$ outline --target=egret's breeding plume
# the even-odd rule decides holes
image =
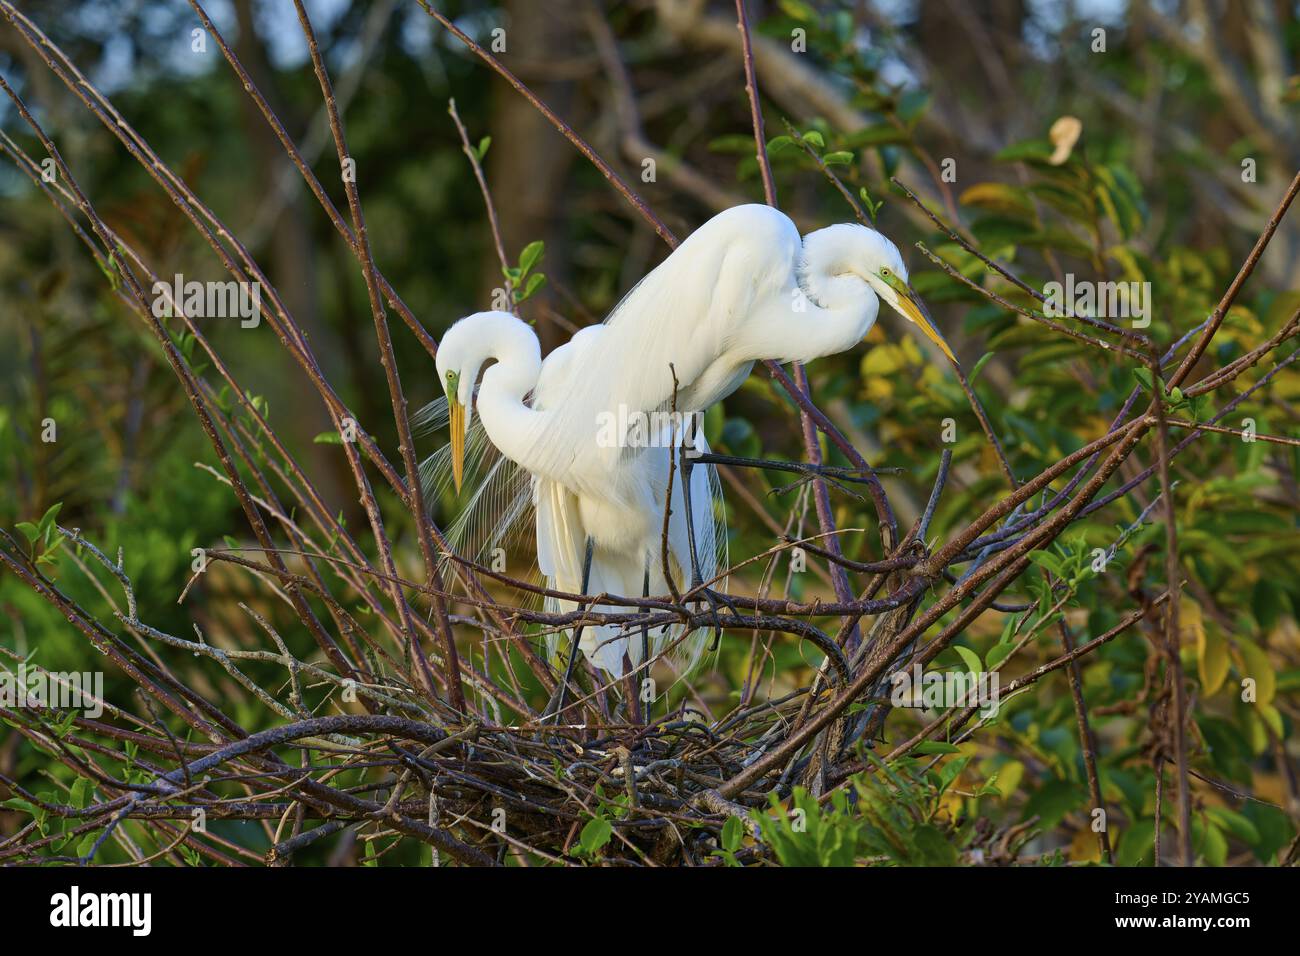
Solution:
[[[524,323],[507,313],[477,313],[453,325],[440,346],[436,366],[448,399],[453,477],[459,491],[475,395],[482,428],[497,450],[532,476],[538,564],[551,588],[572,592],[630,595],[668,592],[665,574],[706,584],[717,574],[725,533],[717,504],[717,477],[684,454],[672,490],[667,569],[660,542],[672,447],[685,441],[698,452],[708,451],[701,431],[689,429],[690,418],[735,391],[758,360],[807,361],[850,349],[864,338],[876,320],[881,298],[912,322],[951,359],[953,355],[908,283],[906,268],[896,246],[877,231],[855,224],[834,225],[801,238],[791,219],[767,205],[745,205],[726,210],[703,225],[632,289],[601,326],[584,329],[542,363],[536,337]],[[590,661],[616,676],[641,660],[641,648],[613,625],[587,630],[580,643]]]

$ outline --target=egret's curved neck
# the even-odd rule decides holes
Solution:
[[[849,287],[838,294],[822,294],[820,304],[810,304],[808,322],[800,325],[798,349],[801,353],[798,360],[807,361],[849,350],[861,342],[876,320],[879,307],[879,299],[866,283],[856,279],[835,278],[830,283]]]
[[[776,333],[776,341],[764,342],[769,354],[756,357],[771,358],[780,357],[780,361],[807,361],[848,350],[860,342],[874,324],[879,308],[879,299],[866,282],[856,276],[839,271],[833,263],[800,262],[797,285],[792,285],[787,301],[774,303],[776,313],[766,325]]]
[[[541,369],[540,348],[535,334],[522,321],[498,327],[488,347],[487,358],[497,360],[483,375],[477,398],[477,409],[488,437],[504,455],[530,471],[542,458],[541,438],[547,418],[547,413],[529,408],[523,399],[537,384]]]

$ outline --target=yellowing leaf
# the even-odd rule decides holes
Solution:
[[[1034,208],[1031,199],[1018,187],[996,182],[983,182],[970,187],[961,194],[960,201],[963,205],[980,207],[1011,216],[1030,220],[1034,219]]]
[[[1070,859],[1074,862],[1099,862],[1101,853],[1096,833],[1089,828],[1078,829],[1071,843],[1070,852]]]
[[[1228,674],[1230,665],[1227,641],[1216,630],[1206,631],[1205,639],[1198,646],[1198,670],[1205,697],[1213,695],[1221,688]]]
[[[1241,658],[1239,662],[1243,677],[1254,679],[1256,687],[1256,701],[1263,705],[1271,704],[1276,692],[1276,674],[1264,650],[1252,641],[1240,637],[1236,642]]]
[[[1191,642],[1196,642],[1199,654],[1200,645],[1204,640],[1205,631],[1202,612],[1198,603],[1184,592],[1180,598],[1179,611],[1179,641],[1180,645]]]
[[[861,372],[864,378],[892,375],[901,371],[906,366],[906,355],[894,344],[884,344],[870,349],[863,358],[861,366]]]
[[[1259,707],[1259,713],[1261,718],[1269,727],[1277,738],[1282,738],[1285,736],[1284,731],[1284,726],[1280,712],[1274,707],[1268,704],[1264,704]]]
[[[893,398],[893,386],[890,380],[884,377],[876,377],[865,380],[865,398],[872,403],[879,404]]]
[[[1213,695],[1222,685],[1228,673],[1229,661],[1227,642],[1220,633],[1206,628],[1201,608],[1192,598],[1183,593],[1179,608],[1180,644],[1195,643],[1199,677],[1205,696]]]
[[[1012,760],[1000,767],[998,771],[996,785],[1003,795],[1004,799],[1010,797],[1019,787],[1025,773],[1025,766],[1022,762]]]

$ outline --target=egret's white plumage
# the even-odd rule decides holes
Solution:
[[[657,433],[649,447],[628,448],[618,467],[601,476],[598,464],[575,449],[572,472],[557,475],[532,472],[526,455],[511,459],[509,437],[533,426],[568,394],[569,376],[580,374],[601,356],[604,325],[584,329],[540,362],[536,334],[509,312],[484,312],[462,319],[443,338],[438,355],[460,368],[475,368],[494,358],[476,392],[480,427],[469,426],[468,466],[485,474],[475,485],[465,515],[475,517],[452,527],[449,536],[481,560],[494,548],[507,546],[529,504],[534,515],[538,567],[550,589],[581,594],[587,539],[593,541],[593,557],[586,594],[640,595],[649,577],[650,594],[669,591],[662,567],[664,501],[670,469],[670,440],[681,446],[683,434]],[[711,466],[694,468],[691,479],[697,556],[703,580],[710,581],[725,564],[725,524],[716,472]],[[642,661],[639,633],[632,640],[615,625],[584,628],[580,646],[590,661],[616,677],[624,673],[624,653],[635,667]],[[667,542],[670,573],[683,586],[691,568],[680,470],[675,469]],[[651,632],[652,652],[658,654],[667,644],[680,644],[675,659],[688,668],[703,648],[703,633],[680,643],[681,627],[673,626]],[[445,456],[434,458],[424,477],[438,495],[447,476]],[[421,413],[418,423],[425,427],[440,425],[446,406]],[[701,431],[693,431],[693,447],[701,453],[710,450]],[[550,599],[547,607],[562,611],[574,609],[574,602]],[[626,606],[596,605],[595,611],[627,612]],[[525,504],[519,476],[530,476]],[[484,438],[504,454],[493,459]]]
[[[475,395],[481,428],[497,452],[530,474],[539,566],[552,588],[579,592],[587,538],[594,544],[589,594],[640,595],[648,559],[651,593],[665,593],[660,540],[670,456],[666,435],[681,433],[662,417],[671,408],[684,415],[703,411],[738,388],[756,360],[807,361],[849,349],[862,340],[877,318],[880,297],[917,325],[952,357],[907,284],[907,272],[897,248],[883,235],[859,225],[835,225],[801,238],[792,221],[770,206],[746,205],[724,211],[705,223],[627,294],[602,325],[584,329],[542,361],[536,335],[515,316],[499,312],[476,313],[455,324],[443,339],[437,355],[438,372],[451,403],[454,445],[466,440],[457,428],[469,430],[471,459],[481,453],[469,424]],[[690,489],[701,577],[713,577],[726,532],[715,530],[717,478],[711,467],[693,469]],[[609,626],[585,631],[581,644],[589,659],[612,674],[622,674],[624,652],[635,665],[641,657],[638,643]],[[680,583],[690,572],[680,479],[672,487],[669,570]],[[517,502],[519,479],[501,462],[491,465],[473,500],[492,502],[502,488],[517,488],[510,500]],[[652,419],[650,448],[633,431]],[[501,538],[499,522],[488,538]]]

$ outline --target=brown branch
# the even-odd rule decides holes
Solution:
[[[407,487],[427,576],[432,587],[441,590],[442,586],[429,518],[425,505],[408,413],[379,286],[376,269],[354,175],[342,175],[356,238],[356,248],[361,259],[383,367],[387,381],[407,479]],[[293,0],[300,24],[307,41],[315,72],[327,106],[329,121],[341,168],[346,169],[350,157],[336,102],[312,26],[301,0]],[[458,655],[444,600],[436,595],[433,604],[444,655],[443,680],[453,708],[460,713],[465,711]],[[409,640],[431,692],[433,683],[419,640],[411,633]],[[389,544],[380,533],[378,541],[385,570],[392,574],[397,573]],[[407,617],[406,604],[398,590],[393,597],[400,616]]]
[[[482,195],[497,256],[502,270],[505,289],[511,312],[518,314],[518,308],[515,298],[513,286],[505,271],[510,268],[500,230],[499,221],[489,188],[478,156],[470,142],[467,131],[457,111],[455,98],[448,100],[448,112],[453,120],[462,143],[462,149],[468,159]]]

